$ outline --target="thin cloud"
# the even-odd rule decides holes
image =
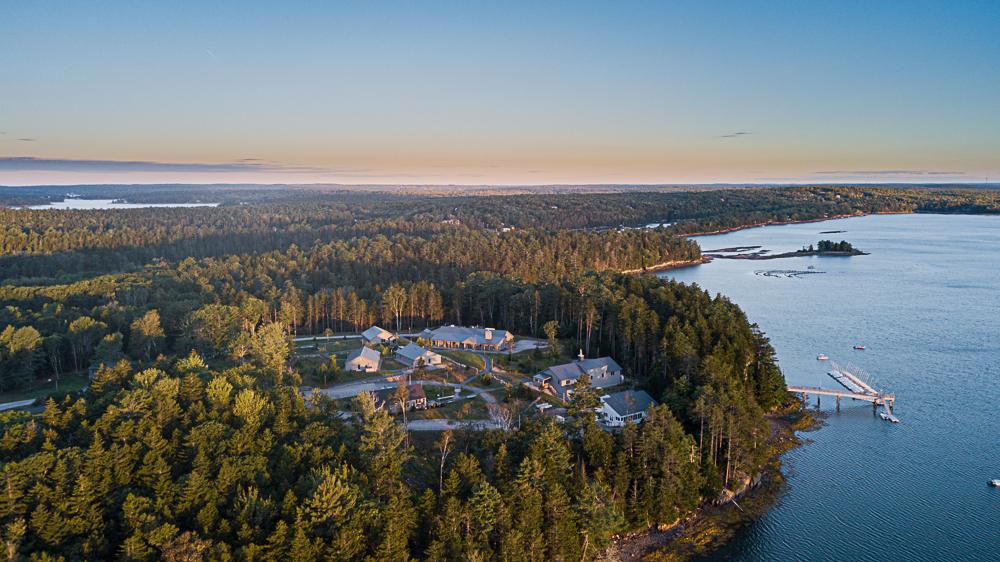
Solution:
[[[240,161],[225,163],[183,163],[171,162],[69,159],[25,157],[0,157],[0,170],[5,171],[91,172],[197,172],[207,173],[261,172],[308,173],[351,173],[356,171],[346,172],[317,167],[295,166],[273,163],[265,163],[254,161]]]
[[[817,175],[852,175],[869,176],[873,175],[880,176],[944,176],[965,175],[965,172],[959,171],[935,170],[916,170],[894,169],[887,169],[885,170],[830,170],[813,172]]]
[[[721,135],[720,134],[720,138],[735,138],[739,137],[753,134],[752,132],[744,131],[739,131],[727,134]]]

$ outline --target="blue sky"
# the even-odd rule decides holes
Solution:
[[[977,181],[1000,174],[1000,2],[276,2],[48,2],[0,0],[0,184],[123,182],[455,183],[459,184],[916,181]]]

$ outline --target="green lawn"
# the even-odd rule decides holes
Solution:
[[[501,383],[495,379],[495,377],[487,375],[479,376],[474,379],[469,384],[482,388],[490,389],[497,388],[501,388]]]
[[[482,357],[472,352],[456,350],[437,350],[436,352],[443,356],[451,359],[456,362],[471,368],[478,369],[482,369],[485,367],[485,363]]]
[[[391,371],[403,369],[407,367],[394,359],[388,358],[382,361],[380,369],[382,371]]]
[[[573,359],[562,356],[554,357],[546,350],[531,350],[518,353],[512,356],[504,355],[494,357],[494,362],[501,368],[507,371],[524,374],[530,376],[534,375],[550,366],[569,362]]]
[[[489,416],[488,409],[484,401],[477,397],[469,399],[464,399],[453,402],[437,408],[431,408],[423,410],[415,410],[407,412],[407,417],[409,420],[420,419],[453,419],[457,420],[470,419],[484,419]]]
[[[12,402],[31,399],[44,399],[51,395],[78,391],[82,388],[87,385],[89,380],[87,374],[74,374],[70,375],[64,375],[60,378],[57,392],[55,378],[52,378],[50,382],[46,379],[36,381],[31,388],[8,392],[0,393],[0,403]]]
[[[315,353],[335,353],[339,355],[345,355],[350,352],[361,347],[361,340],[357,339],[350,339],[346,340],[331,340],[327,341],[321,340],[315,342],[311,341],[305,341],[295,342],[295,351],[298,353],[304,353],[308,354]]]
[[[430,385],[424,385],[424,390],[428,400],[435,400],[443,396],[454,396],[455,388],[446,386]]]

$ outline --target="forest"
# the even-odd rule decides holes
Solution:
[[[0,412],[0,531],[10,560],[596,560],[618,533],[668,525],[759,472],[772,454],[766,415],[786,400],[784,381],[766,336],[726,297],[649,275],[621,274],[667,261],[696,261],[701,249],[678,233],[863,212],[988,212],[997,208],[996,193],[981,191],[912,192],[887,188],[817,188],[654,193],[454,197],[374,194],[308,194],[285,200],[268,190],[266,200],[220,207],[113,211],[0,210],[0,392],[27,388],[41,380],[91,375],[87,389],[50,396],[41,412]],[[510,430],[443,432],[420,440],[362,393],[354,405],[358,421],[342,421],[329,399],[305,392],[290,341],[293,335],[357,332],[377,322],[410,329],[447,323],[490,326],[541,339],[552,325],[567,355],[614,356],[633,382],[661,402],[643,424],[608,433],[593,422],[593,392],[577,391],[565,424],[537,418]],[[660,228],[630,228],[653,222],[674,223]]]

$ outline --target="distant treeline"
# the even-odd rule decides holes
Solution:
[[[405,234],[428,238],[437,234],[500,230],[508,228],[539,230],[592,229],[640,226],[651,223],[674,223],[668,230],[678,234],[728,229],[753,224],[820,219],[840,215],[881,212],[1000,213],[1000,192],[992,190],[947,190],[852,187],[818,187],[767,189],[752,188],[672,193],[635,193],[453,197],[390,196],[382,193],[349,193],[334,197],[301,190],[281,202],[230,206],[224,208],[63,211],[0,210],[0,271],[5,279],[113,270],[121,271],[147,264],[154,258],[174,260],[280,250],[360,237]],[[268,190],[268,195],[286,191]]]

